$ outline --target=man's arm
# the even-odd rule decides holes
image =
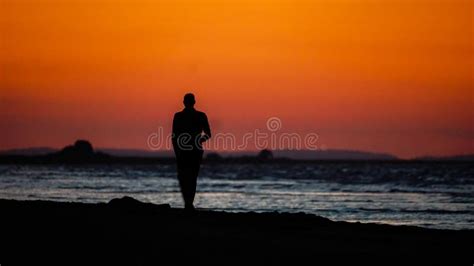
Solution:
[[[209,123],[206,114],[203,114],[203,129],[204,135],[202,135],[201,140],[201,142],[204,142],[211,138],[211,132]]]
[[[177,143],[178,131],[177,129],[178,127],[176,113],[173,118],[172,131],[172,142],[173,148],[175,152],[176,155],[178,147]]]

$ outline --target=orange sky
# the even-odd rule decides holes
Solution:
[[[188,0],[163,1],[125,0],[60,0],[54,1],[32,0],[0,0],[0,149],[33,146],[61,147],[79,138],[86,138],[101,147],[147,148],[147,136],[161,126],[169,130],[173,113],[181,108],[182,95],[190,90],[197,95],[197,108],[207,112],[215,132],[231,132],[238,135],[264,127],[268,117],[278,116],[283,122],[282,131],[305,134],[313,131],[320,135],[320,143],[328,148],[342,148],[389,152],[404,157],[429,154],[440,155],[474,152],[474,43],[474,2],[470,0],[348,0],[307,1],[299,0],[206,1]]]

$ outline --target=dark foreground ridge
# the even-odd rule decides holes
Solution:
[[[232,213],[203,210],[188,214],[181,209],[175,209],[166,204],[160,205],[140,202],[132,198],[125,197],[121,199],[115,199],[106,204],[65,203],[46,201],[28,201],[0,200],[2,226],[0,234],[3,248],[0,257],[2,266],[29,263],[36,265],[48,265],[56,263],[90,265],[104,264],[141,265],[156,265],[180,262],[194,262],[198,265],[204,264],[227,265],[231,264],[242,265],[253,263],[298,265],[304,262],[314,265],[324,261],[353,263],[357,261],[367,263],[403,265],[416,259],[423,264],[443,264],[463,261],[471,266],[474,247],[474,232],[467,230],[459,231],[424,229],[416,227],[336,222],[314,215],[299,213]]]

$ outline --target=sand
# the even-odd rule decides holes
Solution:
[[[115,199],[108,203],[93,204],[44,201],[28,201],[0,200],[2,250],[0,254],[0,265],[15,265],[19,264],[42,265],[60,264],[65,265],[117,265],[168,265],[177,263],[227,265],[247,265],[254,262],[263,265],[285,264],[290,265],[325,265],[337,263],[348,265],[358,264],[403,265],[407,263],[453,265],[460,263],[472,266],[474,250],[474,230],[455,231],[427,229],[418,227],[336,222],[314,215],[299,213],[233,213],[204,210],[188,213],[182,209],[170,208],[168,204],[159,205],[144,203],[126,197],[121,199]]]

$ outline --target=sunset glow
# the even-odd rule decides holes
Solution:
[[[21,147],[41,146],[62,147],[79,138],[89,139],[97,147],[134,148],[147,149],[147,136],[161,126],[169,131],[173,114],[182,108],[182,96],[187,92],[194,92],[197,98],[196,108],[207,112],[214,132],[229,132],[238,135],[264,127],[268,117],[279,117],[282,122],[282,131],[304,134],[310,132],[318,133],[323,147],[386,152],[406,158],[423,155],[444,155],[474,153],[474,34],[473,1],[469,0],[341,0],[313,1],[293,0],[165,1],[121,0],[114,1],[90,0],[53,1],[33,0],[1,0],[0,5],[0,150]]]

